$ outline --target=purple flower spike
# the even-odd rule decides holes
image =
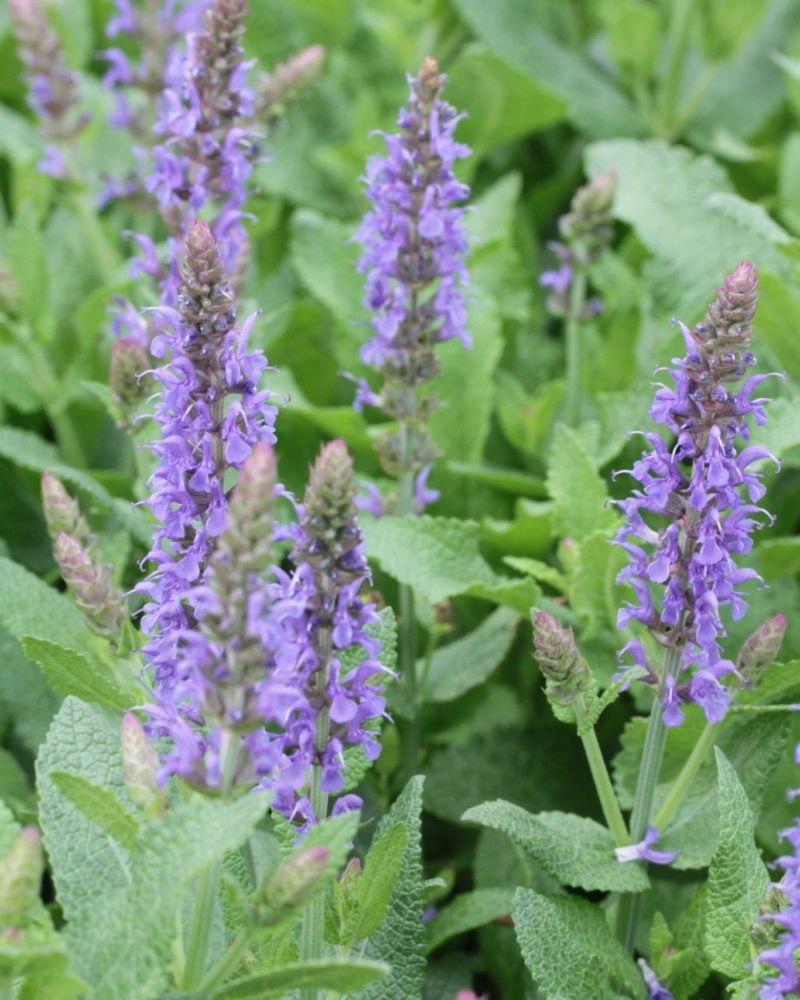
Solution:
[[[663,865],[671,864],[679,855],[681,851],[661,851],[653,849],[653,845],[658,841],[660,834],[659,828],[650,825],[643,840],[636,844],[624,847],[614,848],[617,859],[622,863],[633,861],[646,861],[654,864]]]
[[[373,336],[361,350],[362,360],[379,371],[384,382],[379,395],[360,381],[356,406],[378,406],[402,427],[385,435],[378,444],[383,464],[391,475],[418,480],[417,503],[421,508],[431,501],[431,492],[424,488],[425,470],[438,455],[426,424],[438,404],[434,394],[419,395],[418,390],[439,373],[435,345],[454,338],[471,347],[464,290],[469,282],[465,262],[468,246],[461,204],[470,192],[454,175],[456,161],[469,155],[469,148],[453,139],[459,115],[440,97],[446,80],[434,59],[427,58],[417,77],[410,78],[410,102],[398,115],[399,134],[384,135],[388,154],[370,159],[365,183],[372,208],[364,219],[357,238],[364,248],[358,269],[367,275],[366,306],[372,313]]]
[[[68,172],[65,150],[88,122],[88,117],[79,111],[78,75],[67,68],[61,41],[51,25],[39,0],[8,0],[17,38],[19,56],[25,67],[29,106],[41,120],[42,131],[47,139],[52,140],[45,146],[45,156],[38,166],[42,171],[56,177],[65,177]]]
[[[704,318],[692,331],[681,325],[688,351],[671,372],[673,387],[659,383],[651,411],[652,418],[667,427],[667,439],[653,432],[645,435],[650,447],[628,472],[640,485],[630,498],[618,502],[627,519],[615,540],[630,556],[617,581],[631,584],[636,598],[618,614],[621,629],[636,620],[652,631],[659,644],[672,651],[672,675],[660,678],[665,724],[672,727],[683,722],[682,702],[692,701],[700,705],[710,723],[722,721],[731,697],[722,679],[736,671],[735,664],[722,656],[721,639],[726,635],[720,612],[728,606],[735,621],[747,611],[747,602],[740,586],[748,580],[760,579],[754,570],[738,568],[735,557],[751,551],[753,530],[771,517],[757,504],[765,491],[758,471],[752,468],[753,461],[772,457],[766,449],[750,445],[737,453],[737,438],[749,440],[748,416],[764,423],[763,400],[752,401],[751,395],[764,376],[750,377],[738,391],[736,386],[756,360],[749,350],[757,301],[757,271],[750,262],[743,262],[726,280]],[[652,674],[646,679],[659,683]]]
[[[342,440],[325,445],[313,467],[303,504],[298,506],[299,524],[293,529],[294,541],[292,560],[296,568],[291,577],[276,570],[279,582],[275,606],[277,617],[297,647],[293,669],[298,695],[286,719],[283,751],[277,778],[267,783],[277,788],[275,806],[290,819],[302,822],[303,829],[325,817],[315,815],[306,793],[313,769],[319,769],[322,792],[335,794],[345,788],[345,749],[360,746],[368,760],[376,759],[381,749],[373,725],[386,713],[381,679],[386,670],[377,659],[381,645],[366,630],[377,618],[373,605],[364,603],[359,594],[369,575],[362,537],[356,521],[352,460]],[[334,804],[334,814],[360,808],[361,800],[355,795],[345,795]],[[361,661],[347,668],[342,654],[358,649]]]
[[[254,316],[237,328],[234,298],[217,245],[206,222],[194,222],[186,235],[178,310],[165,307],[154,312],[162,331],[153,339],[153,353],[159,358],[169,353],[171,360],[154,373],[162,387],[154,413],[162,436],[152,447],[160,462],[150,481],[153,490],[149,503],[159,523],[149,557],[156,567],[139,587],[150,599],[143,612],[142,627],[149,640],[143,650],[156,671],[156,685],[170,687],[175,681],[176,634],[189,627],[193,619],[191,590],[200,582],[216,540],[225,528],[228,502],[224,479],[228,469],[241,469],[255,444],[273,444],[276,407],[270,403],[270,395],[257,387],[268,362],[260,351],[248,351],[247,340]]]

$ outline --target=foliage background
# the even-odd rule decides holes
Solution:
[[[390,130],[406,94],[405,75],[434,53],[449,76],[448,99],[467,114],[458,134],[475,149],[462,174],[472,186],[472,353],[445,344],[434,433],[443,455],[431,482],[443,495],[431,513],[450,519],[446,545],[423,518],[413,539],[367,524],[378,589],[391,604],[400,578],[433,604],[449,598],[452,627],[424,683],[425,872],[444,877],[447,890],[498,889],[551,887],[549,878],[502,835],[462,821],[465,809],[498,796],[533,810],[558,809],[598,817],[597,804],[572,731],[552,721],[530,653],[525,610],[532,604],[569,610],[601,682],[608,683],[621,644],[613,623],[624,594],[612,583],[620,557],[606,542],[616,516],[603,502],[629,488],[610,472],[628,467],[641,446],[627,432],[647,428],[652,371],[679,351],[672,317],[696,322],[725,274],[746,256],[759,266],[763,282],[754,343],[760,369],[787,372],[761,439],[783,460],[781,472],[769,474],[768,506],[777,522],[762,531],[752,558],[770,586],[753,594],[751,616],[731,627],[731,651],[767,615],[782,610],[791,616],[782,659],[800,657],[798,606],[800,467],[800,294],[800,5],[794,0],[568,0],[395,0],[253,0],[247,46],[262,68],[270,68],[303,46],[321,41],[328,51],[325,75],[271,139],[270,160],[259,167],[250,204],[253,264],[242,313],[261,308],[255,338],[277,370],[268,384],[289,398],[278,423],[281,476],[290,489],[299,490],[321,439],[344,436],[365,479],[381,480],[369,421],[351,409],[352,386],[340,373],[365,374],[357,352],[367,333],[353,234],[366,207],[359,180],[367,157],[381,147],[374,130]],[[35,168],[39,141],[28,111],[7,10],[0,5],[0,543],[14,563],[54,584],[58,581],[41,512],[38,478],[45,467],[61,472],[88,507],[103,550],[132,585],[148,531],[145,514],[129,504],[142,496],[142,461],[107,412],[100,387],[108,381],[110,295],[128,293],[126,230],[160,233],[153,219],[113,205],[99,220],[120,256],[116,261],[95,252],[92,203],[103,173],[129,164],[129,144],[104,123],[110,101],[99,82],[109,2],[68,0],[51,8],[95,116],[87,135],[87,191],[74,198]],[[607,308],[583,333],[584,422],[577,430],[555,429],[563,391],[563,343],[559,324],[547,317],[537,275],[553,262],[546,245],[577,186],[606,169],[618,173],[617,240],[590,275]],[[8,571],[0,580],[0,794],[22,817],[34,814],[33,757],[60,699],[14,639],[26,631],[13,607],[28,579]],[[439,999],[471,981],[505,998],[536,996],[509,927],[476,920],[433,953],[426,996]],[[794,781],[786,727],[771,723],[759,737],[770,746],[757,839],[768,854],[791,816],[782,791]],[[384,753],[367,790],[367,813],[379,816],[396,794],[399,746],[395,730],[387,727]],[[656,895],[668,922],[691,897],[697,871],[659,874]],[[619,734],[637,706],[627,697],[602,716],[600,736],[609,757],[620,749]],[[714,839],[715,809],[697,839]],[[636,745],[636,727],[627,727],[622,747]],[[627,788],[624,748],[616,779]],[[405,708],[399,695],[393,709],[402,727]],[[679,43],[683,15],[688,18],[685,49]]]

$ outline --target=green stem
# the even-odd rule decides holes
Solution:
[[[660,830],[664,830],[680,804],[688,787],[704,761],[708,751],[713,744],[721,728],[718,724],[707,723],[701,735],[683,766],[666,799],[659,810],[653,822]]]
[[[398,652],[400,675],[405,685],[412,716],[404,731],[403,762],[401,772],[404,781],[416,774],[421,738],[421,720],[416,669],[417,651],[417,635],[414,594],[411,587],[401,583],[399,587],[399,648]],[[406,515],[414,513],[414,500],[415,478],[412,464],[411,429],[405,422],[400,425],[400,466],[403,471],[399,486],[399,514]]]
[[[183,974],[182,987],[189,992],[196,989],[203,979],[207,960],[208,948],[221,872],[221,862],[214,862],[205,869],[199,877],[194,906],[193,915],[186,952],[186,961]]]
[[[249,948],[251,941],[251,933],[247,930],[243,930],[238,934],[219,961],[215,964],[204,979],[200,987],[200,992],[209,991],[222,984],[236,969]]]
[[[45,411],[54,433],[60,451],[66,463],[77,469],[83,469],[87,467],[87,462],[81,444],[74,426],[66,411],[45,404]]]
[[[304,911],[301,931],[300,948],[300,957],[303,962],[323,958],[324,938],[325,893],[317,893]],[[321,764],[315,763],[312,769],[310,800],[313,812],[319,823],[327,817],[328,807],[328,793],[321,788],[323,770]],[[315,744],[320,753],[327,745],[330,732],[329,710],[326,706],[320,712],[317,719]],[[317,1000],[318,992],[315,987],[307,987],[300,991],[300,1000]],[[329,671],[329,657],[326,655],[322,673],[321,690],[327,690]]]
[[[580,420],[582,387],[581,382],[581,321],[586,299],[587,279],[585,272],[582,267],[575,267],[570,292],[569,309],[565,324],[567,384],[564,413],[566,423],[570,426],[577,426]]]
[[[617,846],[624,847],[632,842],[610,778],[594,728],[592,728],[581,737],[584,749],[607,826],[612,834]]]
[[[681,651],[678,647],[670,647],[665,658],[663,673],[656,691],[649,721],[638,778],[635,798],[631,817],[630,830],[633,843],[638,843],[643,839],[650,821],[653,800],[663,759],[667,733],[663,720],[663,696],[667,677],[676,675],[680,665]],[[638,910],[638,895],[626,894],[621,898],[617,918],[617,933],[629,951],[633,950]]]
[[[694,0],[674,0],[672,11],[672,19],[670,27],[670,38],[671,42],[670,57],[661,98],[661,109],[662,127],[665,135],[670,135],[676,115],[678,98],[683,76],[688,46],[692,11]]]
[[[196,989],[203,980],[207,962],[210,938],[221,876],[221,861],[214,861],[200,874],[198,881],[182,979],[182,987],[188,991]],[[237,737],[225,730],[220,751],[220,763],[222,774],[221,790],[224,799],[229,795],[239,758],[240,744]]]

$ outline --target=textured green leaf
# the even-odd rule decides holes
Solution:
[[[427,951],[432,952],[442,944],[454,937],[509,915],[511,911],[513,892],[512,888],[487,888],[461,894],[457,896],[435,915],[427,926],[428,940]]]
[[[0,426],[0,456],[33,473],[49,472],[87,494],[103,510],[112,512],[140,543],[149,546],[151,539],[147,522],[138,508],[133,508],[131,502],[111,495],[92,475],[64,464],[57,449],[34,433],[16,428]]]
[[[626,555],[622,549],[611,544],[610,534],[604,529],[588,535],[574,549],[570,560],[568,593],[572,610],[584,625],[584,637],[593,636],[600,627],[615,627],[617,611],[621,604],[620,592],[615,579],[625,563]]]
[[[362,871],[354,887],[347,919],[342,936],[342,943],[349,944],[371,937],[385,919],[397,885],[409,840],[408,829],[405,823],[397,823],[376,837],[367,854]]]
[[[593,891],[639,892],[649,888],[649,880],[643,866],[636,862],[620,863],[614,854],[615,843],[611,834],[605,827],[591,819],[560,812],[544,812],[533,814],[509,802],[498,800],[469,809],[462,819],[503,831],[533,856],[546,872],[562,884]]]
[[[511,648],[520,619],[518,615],[504,608],[499,608],[488,617],[472,632],[439,649],[435,652],[422,685],[422,694],[425,701],[442,702],[452,700],[485,681],[503,660]],[[417,673],[422,676],[420,664]]]
[[[92,984],[97,995],[112,1000],[149,1000],[166,987],[173,955],[177,913],[191,880],[212,863],[222,860],[225,852],[234,850],[246,840],[266,809],[269,797],[262,793],[227,803],[217,802],[197,795],[181,806],[172,808],[163,819],[144,828],[131,853],[127,885],[103,891],[90,909],[84,909],[67,927],[66,934],[77,972]],[[120,963],[119,956],[125,954],[127,961]]]
[[[741,978],[746,972],[746,967],[753,957],[750,932],[757,922],[759,910],[767,898],[771,881],[754,839],[752,811],[745,791],[734,769],[723,753],[717,748],[716,759],[719,777],[719,842],[709,869],[705,943],[713,969],[733,978]]]
[[[64,771],[77,775],[117,796],[122,804],[128,802],[122,775],[119,720],[98,707],[70,697],[65,700],[53,722],[37,761],[37,783],[40,801],[40,819],[46,848],[51,864],[59,902],[68,921],[81,919],[95,907],[100,899],[127,885],[129,876],[128,853],[121,846],[110,841],[108,836],[83,814],[56,786],[50,776],[50,771]]]
[[[616,171],[618,182],[614,211],[616,216],[633,226],[638,236],[648,249],[660,258],[666,268],[660,287],[668,298],[664,308],[676,312],[688,323],[696,319],[713,296],[713,289],[741,259],[751,259],[759,266],[783,274],[787,269],[786,261],[768,238],[732,214],[730,202],[714,204],[709,197],[720,192],[733,196],[730,180],[720,166],[708,157],[695,155],[686,148],[655,140],[615,139],[590,146],[586,153],[587,170],[591,177],[608,170]],[[692,236],[688,241],[682,220],[692,219]]]
[[[141,699],[141,692],[132,679],[127,683],[116,672],[111,665],[99,663],[93,659],[63,645],[33,636],[25,636],[22,641],[23,650],[29,659],[38,664],[51,686],[62,695],[74,695],[85,701],[102,705],[109,708],[126,709]]]
[[[560,570],[540,560],[524,557],[506,556],[503,561],[508,565],[522,573],[526,573],[541,583],[545,583],[561,593],[565,593],[568,586],[567,578]]]
[[[553,515],[554,528],[561,534],[577,540],[586,538],[599,530],[613,527],[618,520],[617,515],[605,505],[608,499],[606,487],[586,449],[572,430],[564,425],[558,425],[555,429],[548,467],[547,482],[548,490],[554,502]]]
[[[425,930],[422,920],[424,901],[421,843],[421,822],[422,794],[424,777],[418,776],[411,780],[377,827],[376,837],[398,823],[405,823],[409,834],[398,883],[391,900],[388,915],[370,939],[364,953],[366,957],[391,963],[392,967],[390,974],[365,990],[359,1000],[420,1000],[424,988],[425,974]]]
[[[387,963],[366,960],[348,959],[327,959],[315,961],[299,962],[237,981],[212,993],[215,1000],[278,1000],[302,988],[314,988],[333,991],[346,995],[355,994],[386,976],[390,969]]]
[[[377,560],[385,571],[435,604],[447,597],[459,594],[473,594],[527,612],[538,594],[535,584],[500,576],[491,569],[479,552],[480,527],[476,522],[451,518],[405,516],[365,520],[362,525],[370,558]]]
[[[139,831],[140,823],[125,807],[111,791],[94,784],[81,776],[67,772],[54,770],[49,772],[49,776],[59,790],[92,822],[127,849],[131,849]]]
[[[586,59],[571,51],[542,29],[542,7],[531,0],[495,0],[490,4],[477,0],[457,0],[458,11],[480,38],[525,73],[530,74],[567,102],[570,116],[588,136],[630,135],[641,131],[642,126],[637,113],[626,97]]]
[[[519,888],[514,898],[513,918],[518,941],[527,967],[542,992],[551,1000],[618,1000],[620,987],[626,990],[634,997],[641,998],[646,993],[641,976],[632,959],[607,924],[605,914],[597,905],[573,896],[544,897],[531,890]]]
[[[435,382],[435,390],[444,404],[432,415],[430,427],[435,442],[448,458],[474,463],[480,460],[489,430],[495,392],[492,376],[500,358],[503,344],[500,329],[500,323],[495,303],[486,295],[470,305],[468,324],[473,337],[473,346],[468,351],[457,338],[442,345],[438,352],[441,371]]]

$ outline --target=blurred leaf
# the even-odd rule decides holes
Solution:
[[[49,340],[55,329],[55,317],[50,306],[48,279],[48,267],[38,211],[32,201],[27,201],[17,209],[6,239],[6,255],[9,268],[16,282],[19,291],[23,318],[30,324],[35,337],[43,341]]]
[[[446,702],[458,697],[472,688],[484,682],[501,663],[511,648],[519,622],[519,616],[505,608],[498,608],[472,632],[437,650],[433,655],[428,672],[424,673],[423,662],[418,663],[417,673],[422,679],[422,698],[431,702]]]
[[[459,128],[459,139],[471,147],[477,158],[500,144],[525,136],[553,124],[566,116],[566,102],[533,76],[484,46],[473,44],[465,47],[448,71],[447,99],[458,109],[468,110],[468,115]]]
[[[136,819],[110,790],[94,784],[80,775],[62,771],[51,771],[49,776],[59,790],[94,824],[128,850],[133,847],[140,825]]]
[[[496,0],[489,4],[476,0],[456,0],[456,8],[469,25],[486,44],[526,74],[531,74],[547,88],[567,101],[571,118],[584,133],[591,137],[637,134],[643,128],[638,114],[625,96],[586,60],[571,52],[557,40],[542,31],[535,15],[536,0]]]
[[[213,992],[213,1000],[278,1000],[299,989],[308,988],[335,992],[347,995],[361,991],[387,975],[391,967],[386,963],[350,958],[331,958],[294,963],[233,982]]]
[[[543,452],[546,441],[559,414],[564,396],[565,382],[559,379],[542,384],[532,393],[527,392],[520,382],[510,373],[501,370],[496,374],[498,416],[502,430],[509,443],[527,455],[538,456]]]
[[[541,557],[547,554],[553,538],[553,503],[520,499],[515,506],[515,517],[513,521],[502,521],[492,518],[484,518],[481,527],[481,539],[501,553]]]
[[[458,895],[436,914],[427,926],[428,941],[426,951],[430,953],[452,938],[491,922],[510,915],[512,903],[513,890],[509,888],[486,888]]]
[[[606,485],[597,472],[594,463],[574,432],[563,424],[557,426],[553,438],[548,467],[547,482],[549,492],[554,502],[553,513],[554,526],[557,532],[579,541],[600,530],[613,527],[618,521],[618,516],[606,506],[608,497]]]
[[[447,465],[448,470],[459,476],[488,485],[498,490],[516,495],[541,498],[547,495],[544,480],[512,468],[498,468],[493,466],[473,464],[455,461],[449,461]]]
[[[800,378],[800,340],[797,335],[800,324],[800,300],[788,283],[770,272],[764,271],[759,275],[759,298],[757,318],[757,336],[759,342],[764,342],[778,365],[792,378]]]
[[[51,688],[36,665],[30,662],[23,654],[20,643],[4,627],[0,627],[0,701],[9,708],[13,721],[13,731],[24,747],[34,754],[46,735],[52,718],[59,706],[61,699]]]
[[[443,406],[432,415],[430,429],[435,441],[448,458],[469,462],[480,461],[488,434],[494,399],[493,373],[498,363],[502,348],[500,325],[494,303],[486,296],[470,305],[469,328],[473,338],[473,348],[467,351],[458,339],[442,344],[438,352],[442,371],[434,383],[436,393],[440,396]]]
[[[131,677],[126,677],[106,663],[100,663],[93,658],[61,644],[33,636],[24,636],[22,642],[23,650],[28,658],[38,664],[51,686],[61,695],[74,695],[86,702],[96,703],[107,708],[124,710],[141,700],[142,692]]]

